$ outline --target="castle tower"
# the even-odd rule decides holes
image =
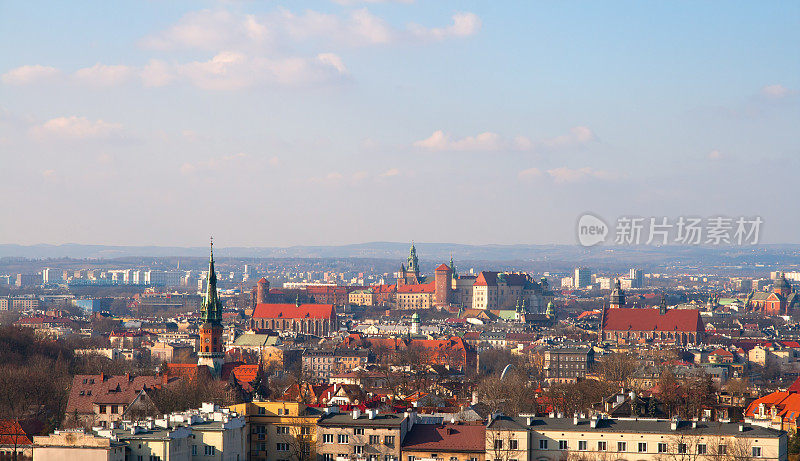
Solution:
[[[222,317],[222,311],[216,285],[217,280],[214,267],[213,250],[213,238],[211,246],[206,294],[201,307],[200,348],[198,355],[198,365],[207,365],[215,377],[219,377],[224,361],[224,351],[222,337],[223,328],[221,323]]]
[[[661,300],[659,306],[659,311],[660,315],[665,315],[667,312],[667,305],[666,296],[662,293]]]
[[[419,279],[420,270],[419,269],[419,263],[416,252],[415,246],[412,242],[408,259],[407,258],[408,267],[408,271],[413,273],[416,278]]]
[[[620,280],[616,279],[615,287],[611,293],[610,297],[609,306],[611,308],[620,308],[625,307],[625,296],[624,292],[621,287]]]
[[[434,279],[435,283],[435,288],[434,305],[437,307],[445,307],[449,305],[451,301],[452,269],[447,264],[442,264],[435,269],[435,275]]]
[[[257,283],[257,304],[267,303],[270,285],[266,278],[262,277]]]

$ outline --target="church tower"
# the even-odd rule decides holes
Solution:
[[[224,360],[224,351],[222,337],[222,311],[216,284],[217,280],[215,272],[213,254],[213,240],[212,238],[206,293],[201,308],[200,345],[200,350],[198,354],[198,365],[205,365],[209,367],[212,375],[219,378]]]
[[[621,280],[617,279],[613,290],[611,293],[609,301],[609,308],[621,308],[625,307],[625,294],[621,287],[620,281]]]

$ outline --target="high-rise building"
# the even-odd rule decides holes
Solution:
[[[642,288],[644,285],[644,274],[642,269],[634,268],[629,269],[629,277],[631,280],[631,288]]]
[[[580,267],[575,269],[573,278],[574,288],[583,288],[587,287],[591,285],[591,269],[584,267]]]

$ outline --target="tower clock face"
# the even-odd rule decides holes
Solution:
[[[209,342],[209,338],[205,338],[205,342],[208,343]]]

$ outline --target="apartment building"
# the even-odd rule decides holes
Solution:
[[[485,447],[486,427],[480,423],[445,423],[443,424],[414,424],[402,443],[402,461],[485,461]]]
[[[290,459],[297,461],[316,459],[317,445],[317,421],[322,415],[322,411],[304,404],[295,402],[273,401],[256,401],[230,406],[231,410],[245,417],[247,428],[247,451],[249,460],[267,460]]]
[[[399,461],[401,454],[401,444],[406,434],[414,423],[414,415],[410,413],[398,414],[382,414],[372,408],[364,413],[357,409],[347,413],[339,413],[330,407],[317,423],[317,447],[318,459],[322,461],[334,461],[354,458],[369,461]]]
[[[560,383],[569,382],[574,382],[585,377],[593,361],[594,354],[592,347],[555,347],[549,348],[544,351],[544,372],[546,379],[550,382],[556,382]]]
[[[556,418],[511,417],[502,415],[494,415],[487,424],[486,459],[553,461],[574,457],[639,461],[674,459],[756,459],[783,461],[787,460],[787,432],[739,423],[731,423],[644,419]]]

